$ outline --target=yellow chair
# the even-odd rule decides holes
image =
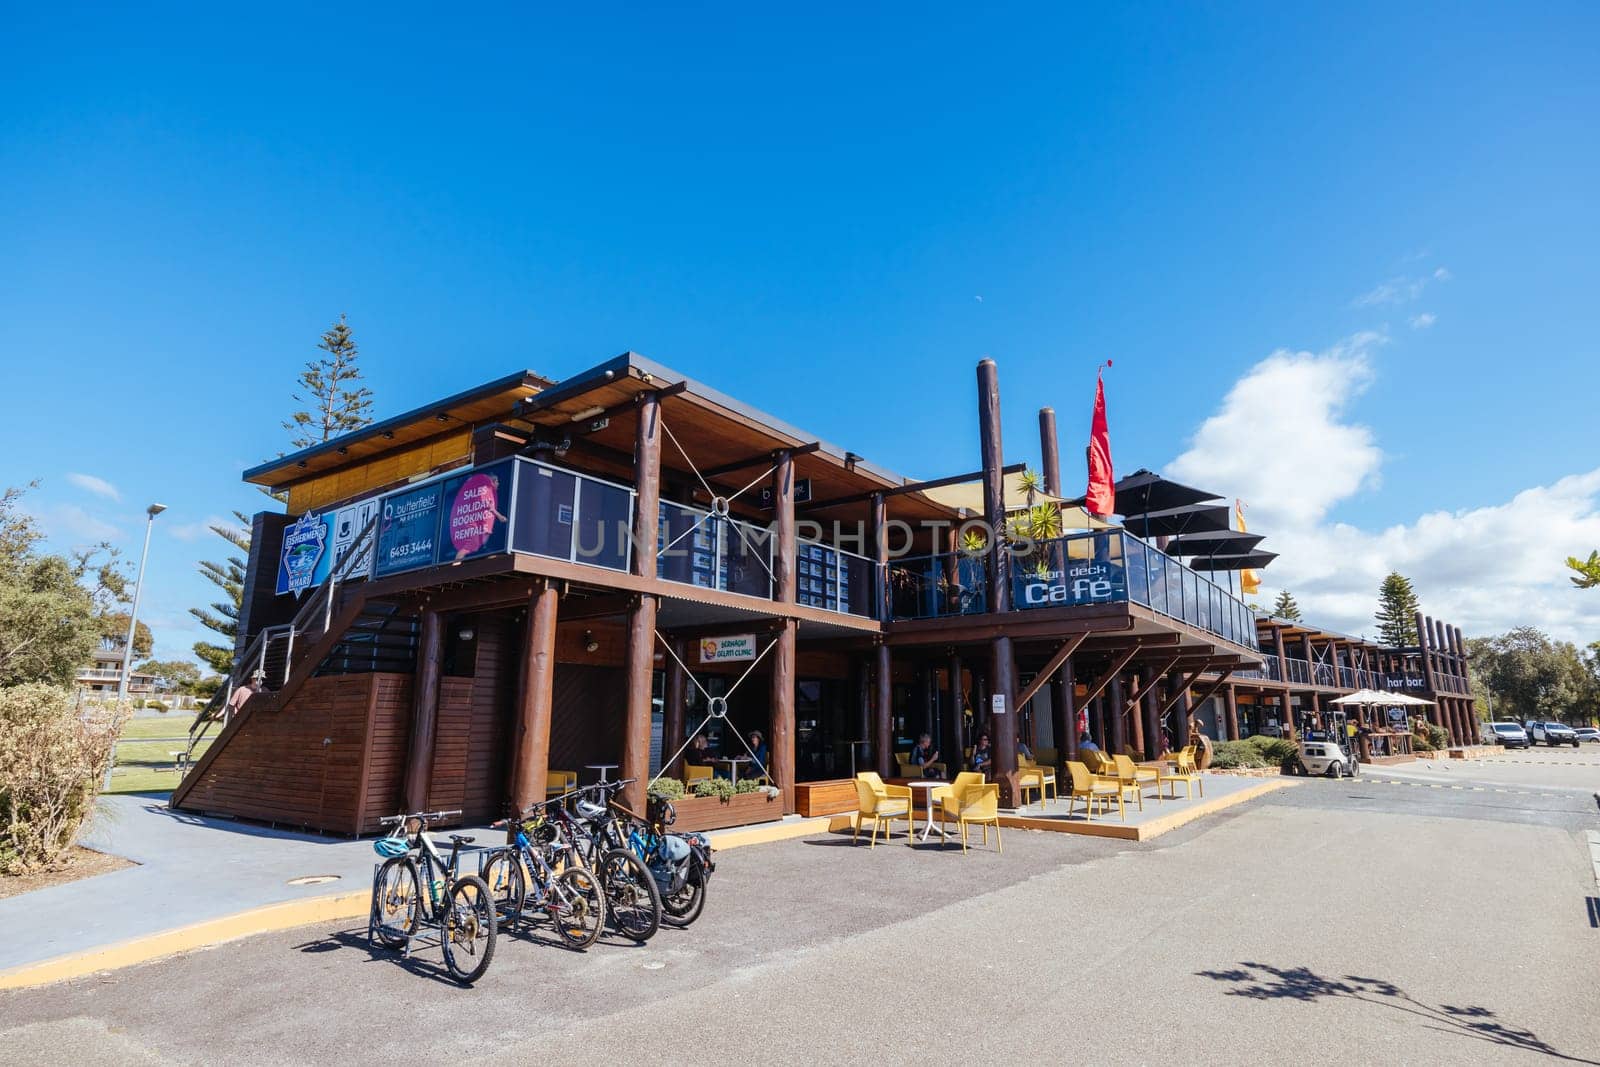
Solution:
[[[578,777],[577,772],[551,769],[547,771],[547,781],[546,796],[550,797],[575,790],[578,784]]]
[[[1099,778],[1093,774],[1083,762],[1068,761],[1066,765],[1070,778],[1069,801],[1069,816],[1073,813],[1077,799],[1084,799],[1086,806],[1086,818],[1092,819],[1096,802],[1101,804],[1107,813],[1112,799],[1116,800],[1121,818],[1125,821],[1125,809],[1120,781]]]
[[[684,782],[687,787],[699,780],[710,780],[713,776],[713,767],[704,765],[696,765],[684,763]]]
[[[929,804],[939,804],[941,823],[941,835],[946,831],[949,822],[958,820],[958,814],[961,803],[961,795],[967,791],[985,784],[985,776],[979,772],[960,772],[950,784],[931,789],[929,793]]]
[[[1052,768],[1041,765],[1033,759],[1019,754],[1017,786],[1021,803],[1026,804],[1026,794],[1030,789],[1038,794],[1041,805],[1045,804],[1052,797],[1059,799],[1056,774]]]
[[[1204,797],[1203,780],[1195,763],[1194,746],[1189,746],[1175,755],[1176,770],[1162,774],[1162,781],[1175,783],[1181,781],[1185,785],[1186,799],[1192,799],[1193,795],[1191,785],[1198,788],[1200,797]],[[1176,787],[1174,783],[1171,797],[1176,800]]]
[[[874,847],[880,825],[885,826],[884,837],[888,839],[895,819],[903,818],[907,821],[908,844],[914,843],[914,819],[912,793],[910,787],[886,785],[875,772],[861,772],[855,779],[858,801],[858,810],[853,841],[858,842],[862,822],[868,818],[874,821],[868,848]]]
[[[905,778],[923,778],[926,767],[935,769],[940,777],[946,776],[947,772],[946,764],[942,761],[938,761],[925,765],[914,764],[910,760],[910,753],[895,753],[900,777]]]
[[[1158,766],[1138,765],[1130,756],[1120,755],[1113,757],[1116,768],[1116,775],[1121,782],[1134,782],[1142,790],[1143,785],[1155,785],[1157,799],[1161,799],[1161,786],[1164,776]]]
[[[997,783],[969,787],[954,796],[957,804],[956,818],[961,834],[963,853],[967,851],[968,825],[981,825],[983,834],[982,843],[987,845],[987,828],[992,824],[996,828],[997,851],[1003,854],[1003,841],[998,820],[998,809],[999,787]]]
[[[1111,775],[1114,771],[1114,763],[1110,756],[1101,750],[1096,749],[1092,750],[1080,750],[1081,761],[1092,774],[1099,775]]]

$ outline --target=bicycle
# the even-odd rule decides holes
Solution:
[[[488,885],[477,875],[457,873],[462,846],[472,843],[473,837],[450,834],[451,850],[447,861],[426,833],[429,821],[461,815],[458,810],[407,814],[381,819],[379,824],[395,826],[390,834],[374,842],[374,850],[386,860],[375,869],[368,932],[369,942],[376,940],[390,948],[403,948],[403,958],[409,959],[423,923],[438,927],[440,947],[447,969],[456,980],[469,986],[486,972],[494,953],[497,923]]]
[[[677,834],[666,830],[675,820],[675,807],[665,799],[652,797],[648,800],[650,819],[642,818],[611,799],[606,806],[607,811],[617,813],[621,818],[609,818],[597,827],[607,844],[630,851],[645,864],[657,886],[662,904],[661,922],[674,927],[688,927],[699,917],[704,909],[708,880],[715,867],[709,840],[699,833]]]
[[[663,903],[655,880],[646,864],[621,842],[621,836],[612,826],[616,817],[609,805],[610,796],[630,782],[626,780],[615,783],[603,783],[576,791],[572,801],[573,811],[560,804],[552,805],[552,813],[561,831],[569,838],[576,855],[599,875],[613,925],[626,936],[640,943],[648,941],[659,929],[663,914]]]
[[[557,825],[546,816],[552,801],[533,806],[521,819],[504,819],[491,824],[507,830],[507,844],[488,851],[479,868],[501,922],[510,927],[529,921],[529,908],[546,913],[561,940],[572,949],[586,949],[601,936],[607,907],[599,879],[588,867],[576,862],[576,851],[561,838]]]

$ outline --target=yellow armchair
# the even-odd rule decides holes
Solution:
[[[987,845],[987,830],[990,824],[995,826],[998,852],[1003,853],[1003,841],[998,820],[999,787],[997,782],[969,787],[956,795],[956,820],[960,829],[963,852],[967,852],[968,826],[979,825],[982,829],[982,843]]]
[[[695,781],[712,779],[713,775],[713,767],[706,765],[696,765],[684,763],[684,782],[686,786],[691,786]]]
[[[1017,784],[1020,801],[1025,805],[1027,792],[1031,790],[1038,794],[1041,806],[1053,797],[1059,799],[1056,773],[1052,767],[1042,766],[1033,759],[1019,754]]]
[[[547,773],[547,782],[546,793],[547,797],[553,797],[576,789],[578,784],[578,776],[576,772],[572,771],[549,769]]]
[[[957,821],[963,793],[985,784],[985,776],[978,772],[960,772],[949,785],[937,787],[930,791],[929,804],[939,804],[941,820],[941,834],[948,822]]]
[[[923,766],[911,762],[909,752],[895,753],[900,778],[923,778],[926,767],[936,769],[940,777],[946,776],[947,772],[946,764],[942,761],[936,761]]]
[[[1175,755],[1175,770],[1163,774],[1161,780],[1163,784],[1170,782],[1174,783],[1171,796],[1176,800],[1176,783],[1181,781],[1185,785],[1186,799],[1192,799],[1193,795],[1192,788],[1196,786],[1202,799],[1204,795],[1203,781],[1195,762],[1195,746],[1188,746]]]
[[[914,843],[913,827],[914,823],[912,792],[909,787],[888,785],[875,772],[862,772],[854,779],[858,798],[858,810],[853,840],[858,843],[860,829],[864,821],[871,819],[873,824],[868,848],[874,848],[879,827],[883,826],[886,841],[891,832],[894,820],[904,818],[907,824],[908,845]]]
[[[1153,785],[1156,789],[1156,798],[1161,799],[1161,788],[1164,776],[1158,766],[1137,764],[1130,756],[1120,755],[1113,757],[1118,779],[1125,784],[1130,782],[1142,790],[1145,785]]]
[[[1120,816],[1125,822],[1125,807],[1123,801],[1123,792],[1120,782],[1114,779],[1107,779],[1095,776],[1083,762],[1069,760],[1066,765],[1070,777],[1069,798],[1069,816],[1074,812],[1076,803],[1080,799],[1084,800],[1086,808],[1086,818],[1093,819],[1095,805],[1099,802],[1103,811],[1108,812],[1112,799],[1116,801]]]

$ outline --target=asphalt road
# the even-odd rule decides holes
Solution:
[[[1582,784],[1544,785],[1551,768],[1529,762],[1515,779],[1433,770],[1439,788],[1382,769],[1358,782],[1309,781],[1139,846],[1060,835],[1008,832],[1004,856],[882,844],[872,851],[831,836],[737,850],[722,855],[705,917],[689,931],[665,931],[643,949],[604,941],[583,955],[525,939],[503,939],[491,972],[471,991],[453,986],[428,954],[410,964],[367,948],[361,930],[305,929],[43,989],[0,995],[0,1044],[9,1062],[415,1062],[422,1057],[658,1063],[716,1056],[758,1063],[941,1062],[981,1058],[1208,1063],[1326,1059],[1360,1063],[1600,1062],[1600,930],[1586,832],[1600,828],[1600,811]]]

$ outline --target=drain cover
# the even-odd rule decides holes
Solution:
[[[312,886],[326,884],[339,881],[342,876],[334,875],[313,875],[299,877],[288,880],[287,884],[293,886]]]

